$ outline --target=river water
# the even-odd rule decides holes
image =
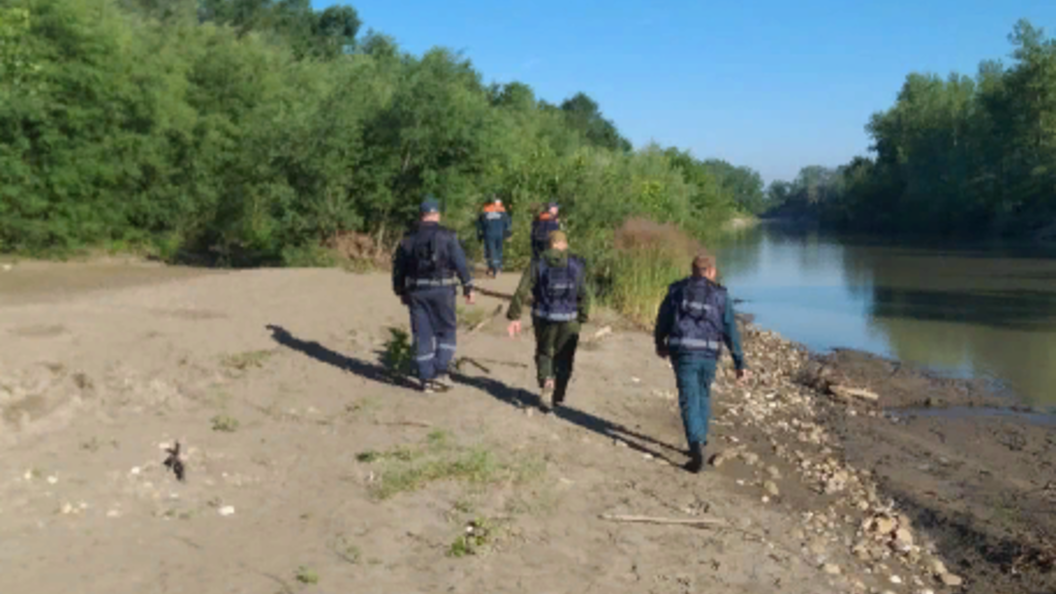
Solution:
[[[1033,405],[1048,407],[1056,405],[1056,250],[1031,245],[948,243],[909,243],[882,238],[836,235],[765,223],[726,239],[718,249],[722,279],[739,302],[738,311],[753,314],[758,324],[820,352],[836,348],[858,349],[916,364],[954,377],[984,377],[997,381]]]

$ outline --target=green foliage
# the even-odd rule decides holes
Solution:
[[[241,423],[235,418],[228,415],[216,415],[211,419],[212,427],[214,431],[231,433],[237,431]]]
[[[737,211],[756,209],[755,173],[718,162],[704,163],[680,151],[649,146],[635,152],[593,100],[580,92],[557,106],[538,100],[529,86],[517,82],[484,86],[481,75],[464,56],[437,47],[418,57],[403,52],[391,38],[371,30],[360,37],[361,21],[353,7],[337,5],[316,12],[307,0],[174,0],[9,0],[0,14],[0,251],[59,255],[107,245],[143,250],[162,260],[232,265],[332,265],[336,259],[325,247],[349,232],[367,236],[382,250],[390,248],[413,219],[422,194],[432,192],[441,199],[447,222],[469,238],[481,196],[494,190],[504,198],[516,224],[508,255],[512,266],[526,262],[530,250],[526,230],[535,206],[556,196],[578,245],[604,260],[613,229],[629,216],[644,216],[707,231]]]
[[[496,528],[488,518],[478,518],[466,524],[462,534],[458,535],[449,547],[447,553],[448,557],[460,558],[472,555],[478,555],[488,547],[495,537]]]
[[[300,566],[295,573],[295,579],[299,582],[304,584],[313,585],[319,583],[319,574],[313,569],[306,566]]]
[[[413,371],[413,346],[410,340],[410,334],[403,328],[389,327],[390,336],[385,345],[382,360],[388,371],[395,376],[410,376]]]
[[[371,494],[378,499],[388,499],[400,493],[415,491],[431,483],[439,481],[457,481],[478,485],[485,485],[506,482],[520,483],[531,479],[544,472],[545,468],[532,459],[521,458],[511,463],[504,462],[490,449],[481,446],[463,447],[451,442],[449,435],[443,432],[434,432],[429,435],[425,444],[414,448],[399,446],[384,452],[370,451],[359,453],[356,458],[360,463],[381,464],[379,480],[371,486]]]
[[[789,209],[815,213],[828,223],[855,229],[886,232],[1022,234],[1051,226],[1056,219],[1056,43],[1026,21],[1018,22],[1009,38],[1015,48],[1010,67],[991,61],[982,63],[975,79],[956,74],[945,77],[916,73],[908,75],[893,107],[873,115],[866,127],[874,142],[875,158],[858,158],[834,170],[817,167],[805,168],[792,184],[773,184],[770,189],[771,199]]]

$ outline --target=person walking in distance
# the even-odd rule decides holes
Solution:
[[[520,316],[523,304],[530,295],[534,302],[532,314],[536,343],[536,363],[538,380],[541,390],[541,406],[547,412],[564,402],[572,373],[581,325],[588,321],[593,297],[585,284],[586,274],[584,260],[569,253],[567,235],[560,230],[550,233],[549,249],[543,252],[525,271],[507,313],[509,336],[514,337],[521,332]]]
[[[532,223],[531,231],[532,259],[537,260],[543,252],[549,249],[549,238],[551,233],[555,231],[561,230],[561,224],[559,218],[559,205],[555,202],[550,202],[546,211],[540,213]]]
[[[488,267],[488,275],[494,278],[501,272],[503,264],[503,243],[511,234],[511,220],[504,207],[502,201],[498,196],[493,194],[491,200],[484,207],[478,219],[477,229],[478,239],[484,243],[485,255]]]
[[[708,255],[699,255],[692,261],[692,276],[670,285],[657,317],[654,334],[656,353],[663,358],[670,358],[676,376],[681,414],[689,450],[690,461],[683,468],[697,474],[703,469],[710,411],[710,388],[715,375],[718,357],[723,343],[730,350],[739,382],[748,376],[732,303],[725,288],[716,282],[717,270],[715,258]]]
[[[438,202],[428,195],[420,207],[420,220],[417,226],[404,237],[396,250],[393,263],[393,290],[409,308],[417,371],[423,392],[444,391],[452,387],[448,370],[456,349],[457,316],[455,302],[457,281],[461,282],[467,303],[472,305],[475,301],[473,282],[466,261],[466,257],[455,232],[441,225]]]

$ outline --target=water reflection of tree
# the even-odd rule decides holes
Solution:
[[[753,274],[758,268],[760,264],[760,256],[766,234],[758,227],[750,227],[729,232],[713,246],[720,259],[720,267],[723,272],[723,276],[745,276]]]
[[[732,275],[747,276],[756,273],[765,260],[795,259],[790,264],[808,274],[830,270],[835,266],[839,267],[842,248],[838,240],[814,230],[778,225],[763,225],[727,235],[718,245],[724,268]]]
[[[1056,277],[1056,263],[1027,258],[1009,258],[1007,253],[988,257],[980,252],[930,251],[869,245],[846,245],[843,254],[845,276],[869,302],[870,326],[885,337],[894,355],[903,360],[951,368],[966,368],[982,373],[989,373],[1010,381],[1021,394],[1034,401],[1056,403],[1056,394],[1051,387],[1056,379],[1056,294],[1050,280]]]

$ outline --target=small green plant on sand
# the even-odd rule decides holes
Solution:
[[[319,577],[316,571],[311,568],[304,566],[300,566],[297,570],[295,576],[296,580],[305,584],[317,584],[319,581]]]
[[[217,415],[211,418],[212,428],[215,431],[228,432],[235,432],[238,428],[240,424],[237,419],[228,415]]]
[[[428,436],[424,445],[413,448],[400,446],[387,451],[366,451],[357,455],[357,460],[363,463],[379,463],[381,467],[379,480],[372,484],[370,494],[378,499],[388,499],[400,493],[414,491],[434,482],[449,480],[481,485],[509,482],[522,483],[544,472],[546,465],[537,463],[533,458],[519,458],[511,463],[503,461],[489,448],[482,446],[465,447],[452,443],[449,436],[443,432],[435,431]]]
[[[401,328],[389,327],[390,338],[386,341],[383,357],[383,362],[389,373],[395,376],[407,376],[411,374],[412,370],[413,351],[409,333]]]
[[[479,554],[493,540],[495,528],[488,519],[479,518],[468,523],[465,528],[463,533],[456,537],[448,548],[447,555],[456,558]]]
[[[228,355],[221,360],[221,364],[227,368],[239,371],[245,371],[251,368],[258,368],[263,367],[264,362],[272,355],[272,351],[262,350],[258,350]]]

